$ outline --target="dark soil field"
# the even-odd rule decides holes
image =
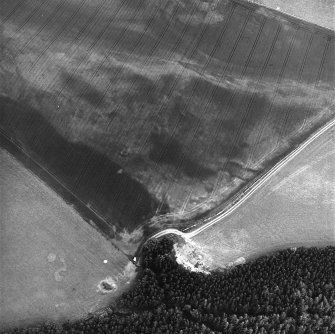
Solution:
[[[2,0],[0,7],[0,128],[30,155],[52,173],[84,202],[106,219],[121,238],[144,234],[143,225],[149,221],[189,218],[208,211],[222,203],[289,151],[309,133],[334,116],[334,31],[293,19],[269,9],[238,1],[216,1],[211,3],[199,1],[133,1],[75,0],[39,1]]]

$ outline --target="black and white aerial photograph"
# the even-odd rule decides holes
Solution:
[[[0,334],[108,334],[335,334],[335,0],[0,0]]]

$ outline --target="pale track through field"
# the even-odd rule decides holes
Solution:
[[[335,119],[326,124],[304,142],[296,148],[290,153],[286,156],[254,183],[254,185],[247,189],[242,197],[232,206],[228,209],[224,209],[213,217],[209,218],[209,221],[204,224],[198,228],[190,232],[183,232],[177,229],[172,228],[163,230],[151,236],[149,239],[156,239],[169,234],[173,234],[181,236],[187,240],[192,238],[215,224],[221,221],[231,214],[239,207],[255,192],[260,188],[275,174],[290,161],[306,148],[320,136],[330,129],[335,125]]]

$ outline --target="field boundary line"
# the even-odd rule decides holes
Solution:
[[[28,170],[42,182],[50,189],[54,191],[65,203],[73,208],[79,216],[83,218],[83,220],[93,227],[107,239],[108,239],[115,248],[117,250],[122,253],[129,258],[131,257],[125,251],[115,244],[112,240],[114,237],[110,235],[104,230],[100,229],[99,222],[104,224],[109,231],[112,231],[114,224],[110,223],[95,210],[92,206],[88,205],[76,195],[52,172],[43,166],[34,158],[27,152],[24,149],[20,144],[14,137],[9,135],[0,127],[0,136],[6,140],[12,145],[43,172],[51,178],[57,185],[63,189],[63,191],[71,196],[94,217],[94,219],[84,218],[80,212],[80,208],[76,206],[78,204],[68,203],[66,199],[57,191],[50,184],[31,168],[24,167]],[[16,159],[18,158],[14,154],[9,151],[4,147],[0,146],[0,147],[8,152]],[[22,164],[19,158],[18,161]]]

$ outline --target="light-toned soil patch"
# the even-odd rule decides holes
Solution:
[[[46,319],[59,320],[63,318],[72,319],[84,316],[106,305],[122,292],[135,273],[133,264],[96,230],[85,221],[65,202],[34,175],[26,169],[6,151],[0,150],[0,184],[1,194],[0,217],[0,274],[1,310],[0,329],[15,325],[21,325]],[[112,279],[117,289],[110,294],[103,294],[97,290],[97,284],[108,276]]]
[[[334,127],[318,138],[273,176],[243,204],[237,210],[221,221],[192,238],[192,242],[204,254],[211,254],[211,268],[220,267],[241,257],[251,258],[267,252],[289,247],[304,246],[322,246],[335,244],[335,162]]]
[[[186,239],[184,244],[184,242],[180,243],[182,244],[177,243],[174,245],[174,249],[176,257],[176,261],[183,266],[189,270],[195,272],[202,272],[208,275],[209,271],[208,270],[212,262],[212,258],[211,258],[210,254],[206,254],[199,248],[190,239]]]

